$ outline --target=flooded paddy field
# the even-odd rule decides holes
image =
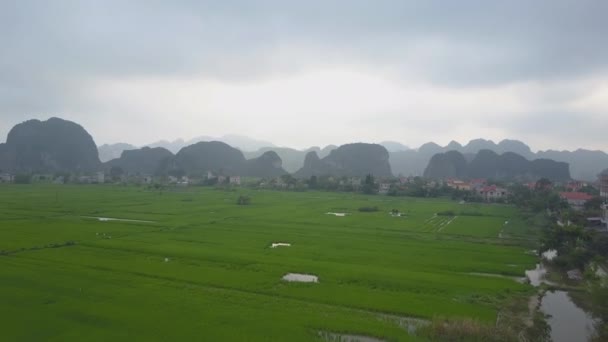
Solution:
[[[320,340],[319,331],[350,337],[364,337],[374,341],[428,341],[395,321],[378,317],[387,315],[423,320],[444,317],[452,319],[469,318],[492,327],[505,300],[534,294],[534,287],[513,280],[536,266],[537,258],[525,252],[531,248],[498,236],[517,236],[522,230],[515,208],[498,205],[465,204],[439,199],[433,200],[316,192],[299,193],[245,190],[227,191],[208,188],[191,188],[178,191],[148,192],[142,187],[13,185],[0,187],[0,299],[3,309],[3,337],[7,340],[77,340],[87,335],[87,340],[280,340],[301,341]],[[291,272],[317,277],[318,282],[292,282],[281,279]],[[241,206],[235,204],[239,195],[249,195],[252,204]],[[396,220],[386,213],[396,209],[408,218]],[[379,206],[379,212],[358,212],[364,206]],[[340,218],[326,213],[351,213]],[[125,218],[129,221],[87,218]],[[281,242],[280,248],[268,248]]]

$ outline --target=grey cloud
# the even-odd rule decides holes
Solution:
[[[565,149],[572,148],[572,146],[583,147],[608,151],[608,144],[606,140],[605,128],[608,127],[608,116],[591,116],[576,112],[560,111],[540,112],[531,112],[523,118],[509,117],[508,115],[493,118],[491,123],[486,121],[487,125],[502,127],[509,136],[509,137],[518,138],[529,143],[533,147],[541,149]]]
[[[1,36],[5,51],[0,59],[1,73],[44,72],[50,68],[68,74],[127,74],[200,73],[207,76],[235,78],[235,72],[242,77],[265,75],[277,65],[276,51],[282,47],[299,46],[317,51],[317,56],[304,55],[307,60],[298,60],[296,56],[288,56],[290,64],[304,66],[333,61],[378,62],[387,63],[397,70],[421,67],[435,82],[468,83],[508,82],[529,78],[575,77],[607,66],[608,48],[604,42],[608,26],[604,16],[608,11],[608,3],[604,1],[547,1],[498,2],[478,1],[320,1],[298,2],[272,1],[180,1],[174,2],[142,1],[64,1],[42,2],[22,1],[0,5]]]
[[[548,82],[577,80],[608,71],[608,45],[604,42],[608,29],[608,1],[598,0],[428,1],[379,0],[257,1],[110,1],[65,0],[49,1],[20,0],[0,2],[0,127],[17,117],[24,119],[43,113],[60,115],[67,110],[85,112],[91,104],[81,93],[81,89],[98,80],[135,77],[212,78],[233,82],[245,82],[300,72],[326,65],[356,64],[386,70],[398,81],[408,83],[414,78],[448,87],[479,87],[526,81]],[[531,114],[531,119],[520,123],[506,122],[513,131],[526,129],[537,119]],[[566,90],[558,98],[575,98],[581,95],[581,89]],[[432,125],[422,121],[415,124],[425,129]],[[432,127],[442,132],[450,127],[446,125]]]

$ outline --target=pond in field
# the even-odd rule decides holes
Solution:
[[[510,279],[517,282],[521,283],[525,283],[527,278],[525,277],[519,277],[509,276],[501,274],[488,273],[474,272],[470,272],[467,274],[475,276],[488,277],[497,278]]]
[[[557,251],[553,250],[550,250],[543,253],[541,259],[541,263],[537,264],[535,269],[531,270],[528,270],[524,273],[529,280],[531,285],[537,287],[544,283],[551,285],[555,284],[545,279],[546,277],[547,271],[542,262],[542,260],[546,260],[550,261],[557,256]]]
[[[593,336],[594,330],[594,320],[590,314],[578,307],[567,292],[558,290],[559,291],[547,291],[541,299],[540,311],[549,316],[547,321],[551,328],[551,338],[553,342],[566,342],[587,341]],[[551,250],[542,254],[541,262],[537,264],[535,269],[526,271],[526,275],[529,280],[531,285],[537,287],[544,283],[550,285],[559,286],[559,284],[546,280],[547,271],[543,263],[544,260],[551,260],[557,256],[557,251]]]
[[[292,273],[288,273],[281,278],[284,280],[290,282],[298,282],[317,283],[318,281],[318,277],[314,275],[306,274]]]
[[[383,342],[385,341],[378,338],[360,335],[342,334],[326,332],[320,332],[319,335],[322,339],[326,341],[339,342]]]
[[[554,291],[546,293],[542,300],[540,311],[551,316],[547,320],[551,328],[551,337],[553,342],[564,342],[587,341],[593,336],[594,330],[594,319],[587,313],[576,305],[572,300],[566,291]]]
[[[337,217],[343,217],[347,215],[346,213],[329,212],[328,212],[325,214],[329,215],[333,215]]]
[[[271,244],[271,248],[284,247],[290,247],[291,245],[291,243],[276,242],[278,243],[273,243]]]
[[[130,222],[149,223],[155,223],[155,221],[138,220],[130,219],[113,218],[105,217],[99,217],[85,216],[81,216],[84,218],[95,219],[102,222],[115,221],[126,222]]]

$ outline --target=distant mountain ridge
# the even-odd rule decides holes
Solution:
[[[138,150],[133,145],[121,143],[96,147],[93,139],[83,127],[75,123],[57,118],[51,118],[46,121],[31,120],[18,124],[9,132],[6,143],[0,143],[0,171],[17,172],[89,172],[102,169],[102,162],[121,158],[124,151]],[[523,142],[515,140],[505,140],[495,143],[490,140],[476,139],[463,146],[454,140],[444,147],[431,142],[425,144],[416,149],[408,149],[402,143],[387,141],[374,145],[383,146],[383,150],[378,152],[382,157],[386,151],[389,157],[389,167],[395,175],[422,175],[433,155],[453,150],[460,152],[467,163],[471,163],[480,150],[489,150],[499,154],[513,152],[529,160],[540,159],[549,159],[569,163],[572,178],[593,181],[601,171],[608,168],[608,154],[602,151],[593,151],[581,149],[574,151],[540,151],[535,153]],[[246,160],[259,158],[269,151],[275,153],[262,158],[273,164],[279,157],[286,172],[295,173],[306,167],[306,160],[309,156],[309,166],[318,162],[308,153],[314,150],[319,161],[318,170],[328,167],[326,161],[335,164],[330,169],[334,171],[341,161],[328,158],[338,147],[331,145],[322,148],[314,147],[304,150],[300,150],[283,147],[275,147],[271,143],[241,136],[226,135],[223,140],[231,140]],[[166,150],[175,155],[198,140],[212,140],[213,138],[202,136],[189,141],[179,139],[173,142],[161,141],[156,145],[167,145]],[[153,155],[137,154],[127,154],[126,159],[116,163],[132,163],[126,168],[135,170],[132,160],[154,158]],[[150,172],[153,161],[145,161],[151,163],[140,167],[138,172]],[[381,167],[385,167],[383,160],[375,160]],[[373,160],[364,153],[362,157]],[[358,167],[354,158],[352,165]]]
[[[510,181],[514,180],[521,181],[535,181],[541,178],[545,178],[555,181],[566,181],[571,179],[568,164],[564,162],[557,162],[553,160],[543,159],[529,160],[518,154],[511,152],[506,152],[502,154],[498,154],[492,150],[483,149],[478,152],[470,162],[466,160],[463,154],[454,150],[443,153],[439,153],[433,156],[430,161],[424,172],[424,177],[438,179],[456,178],[463,179],[469,179],[480,178]]]
[[[329,145],[323,148],[312,147],[305,150],[301,150],[285,147],[265,147],[253,152],[243,152],[248,159],[256,158],[269,151],[273,151],[276,152],[283,162],[283,168],[290,173],[294,173],[303,167],[305,159],[307,154],[312,151],[316,152],[319,157],[323,158],[328,155],[333,150],[338,147],[334,145]]]
[[[128,150],[123,151],[120,157],[110,160],[104,164],[106,169],[110,169],[114,167],[118,167],[128,174],[156,175],[155,174],[160,174],[163,163],[174,157],[173,153],[166,149],[161,147],[149,148],[151,147],[144,147],[140,149]]]
[[[424,144],[417,149],[390,153],[390,160],[393,171],[396,175],[415,176],[422,176],[427,165],[435,154],[451,151],[458,151],[468,158],[482,150],[489,150],[501,155],[507,152],[513,152],[529,160],[542,159],[551,159],[560,162],[569,163],[571,176],[575,179],[592,181],[597,179],[597,174],[608,167],[608,156],[605,152],[580,149],[573,151],[540,151],[536,153],[532,152],[529,146],[520,141],[506,139],[501,141],[497,144],[490,140],[480,139],[474,139],[464,146],[454,141],[443,147],[433,142]]]
[[[91,172],[97,170],[100,166],[97,147],[92,137],[82,126],[70,121],[52,117],[45,121],[35,120],[29,120],[16,125],[8,133],[6,143],[0,145],[0,169],[7,171],[20,172],[52,173],[57,172]]]
[[[121,157],[123,151],[130,150],[134,150],[138,148],[133,145],[125,143],[117,143],[115,144],[105,144],[98,147],[98,152],[100,161],[105,163],[110,160]]]
[[[333,150],[324,158],[319,158],[316,151],[310,151],[306,156],[303,167],[294,174],[295,177],[302,178],[308,178],[312,176],[352,176],[363,177],[369,174],[379,177],[392,177],[391,167],[389,163],[389,154],[385,147],[378,144],[355,143],[343,145]]]
[[[150,144],[144,145],[150,147],[162,147],[170,151],[175,154],[179,152],[182,148],[201,142],[220,141],[243,151],[255,151],[265,147],[276,147],[273,143],[267,141],[259,140],[245,136],[228,134],[221,137],[200,136],[189,140],[185,140],[180,138],[172,141],[162,140]]]
[[[104,164],[106,171],[116,166],[128,174],[153,175],[171,175],[206,176],[208,172],[225,175],[271,178],[287,173],[282,168],[282,162],[280,158],[275,152],[269,151],[257,158],[246,159],[241,151],[222,142],[214,141],[210,142],[200,142],[184,147],[176,154],[162,147],[144,147],[140,149],[123,151],[121,157],[109,161]]]

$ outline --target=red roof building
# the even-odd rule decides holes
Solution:
[[[587,201],[591,200],[594,197],[586,193],[580,192],[561,192],[559,195],[562,199],[567,201],[570,206],[574,209],[582,209]]]

